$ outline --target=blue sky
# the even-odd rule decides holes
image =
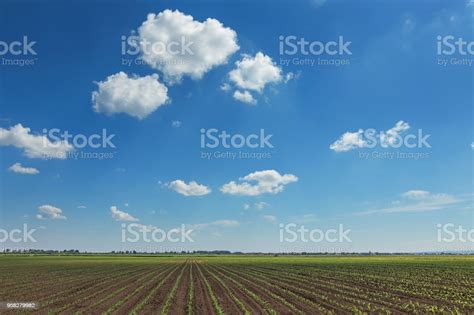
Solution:
[[[472,41],[472,6],[464,1],[342,1],[302,2],[218,2],[164,1],[60,3],[55,1],[3,2],[0,9],[0,41],[10,43],[28,38],[36,54],[16,55],[9,51],[0,57],[7,61],[32,60],[33,65],[0,65],[0,227],[8,231],[26,224],[36,230],[37,243],[4,243],[2,247],[70,249],[97,251],[144,248],[152,250],[183,249],[224,249],[246,251],[409,251],[472,249],[472,242],[437,242],[437,224],[453,224],[471,230],[474,226],[472,200],[473,175],[472,78],[472,53],[438,54],[437,36]],[[171,56],[184,62],[183,67],[162,66],[167,53],[151,52],[133,56],[121,54],[122,36],[138,35],[140,39],[165,40],[182,38],[192,42],[193,56]],[[121,243],[121,224],[137,223],[166,230],[183,224],[195,230],[194,243]],[[270,134],[273,148],[201,148],[201,129],[215,129],[235,135]],[[279,242],[280,224],[292,223],[312,229],[330,230],[341,225],[350,230],[351,242]],[[347,41],[351,54],[281,54],[279,36],[291,36],[313,42]],[[71,148],[70,142],[55,149],[44,147],[56,141],[42,132],[54,128],[76,135],[113,134],[114,148]],[[382,147],[397,138],[418,134],[419,130],[428,137],[429,147]],[[50,152],[109,153],[111,158],[43,158]],[[266,158],[216,158],[217,152],[265,154]],[[384,133],[372,149],[362,134],[370,128]],[[318,61],[346,61],[346,65],[297,65],[294,61]],[[124,59],[134,61],[140,56],[149,63],[140,65],[124,65]],[[210,159],[202,158],[204,152],[214,156]],[[449,61],[440,66],[440,59]],[[282,60],[292,60],[288,66]]]

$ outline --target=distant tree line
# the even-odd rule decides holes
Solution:
[[[146,252],[133,250],[102,252],[96,252],[80,251],[76,249],[53,250],[35,249],[3,249],[0,253],[5,254],[25,254],[48,255],[246,255],[250,256],[254,255],[267,256],[272,256],[276,257],[281,256],[351,256],[392,255],[473,255],[474,251],[444,252],[420,252],[412,253],[398,252],[394,253],[376,252],[323,252],[277,252],[273,253],[255,252],[234,252],[226,250],[220,250],[206,251],[202,250],[192,251],[176,251]]]

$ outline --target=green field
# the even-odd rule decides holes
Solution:
[[[14,313],[19,311],[5,311],[5,302],[34,302],[36,308],[27,312],[42,314],[297,314],[407,314],[474,314],[474,256],[466,256],[266,256],[50,256],[2,255],[0,259],[0,300],[3,304],[2,313]]]

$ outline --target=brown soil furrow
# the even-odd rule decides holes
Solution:
[[[181,282],[182,276],[185,270],[188,269],[188,263],[186,262],[185,264],[165,281],[158,289],[153,296],[151,296],[147,303],[140,312],[142,314],[150,314],[154,313],[155,314],[162,311],[168,297],[171,292],[175,284],[179,285]]]
[[[351,286],[332,281],[325,282],[324,280],[313,278],[306,278],[296,273],[292,275],[286,273],[282,276],[281,272],[278,276],[277,280],[282,281],[286,280],[291,285],[295,285],[296,281],[299,287],[307,290],[324,292],[331,295],[335,295],[344,296],[343,300],[347,300],[350,304],[353,299],[361,302],[370,303],[372,307],[376,306],[380,308],[388,308],[393,312],[405,312],[401,306],[404,303],[408,303],[411,301],[417,301],[426,306],[430,304],[433,300],[420,299],[414,298],[410,296],[406,296],[383,290],[384,295],[379,287],[377,292],[372,291],[375,289],[368,288],[361,284]],[[260,272],[271,278],[277,279],[271,272],[267,271]],[[251,268],[258,272],[259,272],[260,268]],[[363,290],[363,293],[357,292],[357,290]],[[440,305],[444,305],[441,303],[434,303]],[[336,296],[335,298],[340,299]]]
[[[391,303],[388,301],[382,301],[379,295],[378,297],[370,299],[365,294],[356,292],[356,291],[349,288],[339,288],[339,284],[335,283],[332,287],[330,282],[326,282],[313,278],[307,278],[282,274],[281,272],[277,274],[258,270],[250,271],[247,274],[264,277],[267,280],[272,280],[274,284],[286,286],[287,284],[291,288],[297,287],[299,289],[303,289],[307,291],[311,291],[316,296],[318,291],[326,295],[331,299],[333,298],[340,301],[344,301],[349,304],[348,309],[352,306],[361,306],[353,301],[356,300],[363,303],[365,302],[370,304],[379,308],[392,308],[392,312],[398,309],[395,304]],[[379,301],[376,303],[373,301]]]
[[[34,300],[42,304],[47,303],[47,301],[58,296],[64,296],[65,293],[70,292],[74,292],[76,288],[80,287],[85,288],[89,287],[90,281],[101,281],[110,278],[110,275],[101,273],[100,277],[87,275],[79,278],[79,277],[69,282],[64,283],[64,282],[56,280],[50,284],[44,283],[37,283],[34,281],[31,282],[36,284],[32,290],[24,289],[18,292],[20,296],[16,297],[12,294],[6,296],[2,294],[2,300],[14,300],[18,298],[22,299],[25,298],[25,291],[29,292],[28,293],[28,297],[30,300]],[[44,290],[45,286],[49,288],[49,291]],[[51,294],[51,292],[57,292],[57,294]],[[30,286],[31,289],[31,283]]]
[[[201,270],[203,274],[213,289],[216,296],[219,302],[222,307],[223,312],[227,314],[236,314],[247,313],[249,312],[242,302],[236,297],[221,283],[217,280],[215,278],[203,263]]]
[[[333,305],[322,299],[314,300],[309,300],[308,297],[292,291],[287,288],[275,285],[266,279],[261,279],[257,277],[250,276],[242,272],[241,270],[237,271],[230,268],[219,266],[218,268],[221,270],[239,278],[243,282],[247,285],[252,284],[262,287],[264,291],[265,289],[285,300],[297,308],[300,312],[311,313],[318,310],[318,313],[325,313],[336,312],[339,314],[350,314],[345,308],[340,308],[335,305]]]
[[[71,312],[75,312],[80,311],[86,309],[91,306],[91,304],[102,300],[110,294],[110,293],[127,286],[131,283],[138,282],[147,277],[148,274],[154,269],[148,268],[137,273],[133,273],[131,276],[125,277],[120,277],[120,279],[114,279],[106,283],[102,284],[91,293],[87,295],[80,296],[76,297],[74,302],[70,305],[65,307],[57,311],[67,314]]]
[[[221,268],[216,268],[217,271],[221,276],[226,278],[242,289],[264,308],[265,312],[270,314],[276,312],[282,314],[294,314],[295,312],[294,306],[289,306],[290,303],[286,301],[282,298],[280,299],[274,295],[267,289],[263,286],[256,283],[243,278],[240,275],[233,273]]]
[[[110,276],[107,277],[101,277],[97,279],[82,279],[76,283],[73,283],[66,286],[64,285],[52,287],[48,287],[48,290],[43,290],[43,293],[41,294],[42,298],[37,298],[31,295],[27,299],[35,301],[40,305],[40,310],[46,309],[50,309],[51,305],[55,305],[59,302],[66,300],[73,296],[94,290],[96,285],[108,280]]]
[[[266,309],[256,301],[243,290],[238,286],[228,279],[220,275],[217,270],[216,270],[211,266],[207,267],[213,271],[213,275],[218,278],[227,289],[238,299],[243,303],[245,307],[249,312],[251,314],[264,314]]]
[[[192,314],[202,314],[211,315],[216,314],[213,305],[212,300],[200,273],[197,272],[198,262],[193,262],[193,281],[194,293]]]
[[[185,270],[181,281],[181,285],[179,285],[174,298],[173,303],[171,303],[168,314],[177,315],[183,315],[187,314],[188,297],[189,285],[190,278],[192,265],[190,262]]]
[[[151,287],[158,281],[163,277],[164,277],[169,270],[176,267],[172,265],[164,270],[160,269],[154,271],[147,274],[142,278],[127,285],[121,288],[119,288],[117,292],[109,292],[109,294],[113,293],[113,295],[108,297],[97,305],[93,305],[81,311],[81,313],[86,314],[93,312],[96,314],[104,314],[109,311],[111,312],[115,312],[114,307],[125,299],[129,299],[133,296],[140,290]]]

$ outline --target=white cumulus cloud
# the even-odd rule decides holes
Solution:
[[[233,98],[241,102],[246,103],[251,105],[255,105],[257,102],[248,90],[247,92],[246,90],[242,92],[238,90],[236,90],[233,95]]]
[[[298,181],[298,178],[292,174],[286,174],[282,175],[274,170],[264,170],[262,171],[258,171],[247,175],[238,179],[242,182],[238,183],[232,181],[222,186],[220,190],[226,194],[236,195],[257,196],[266,193],[270,193],[274,194],[282,192],[284,190],[284,186],[290,183]]]
[[[356,148],[361,148],[365,147],[367,143],[364,139],[363,136],[364,132],[361,128],[356,132],[347,132],[342,135],[339,139],[330,145],[330,149],[335,151],[338,152],[346,152]]]
[[[194,181],[187,183],[182,180],[177,179],[173,181],[166,185],[168,186],[168,187],[176,192],[185,196],[200,196],[209,194],[212,190],[210,188],[204,185],[198,183]]]
[[[62,219],[66,219],[66,217],[62,214],[62,210],[59,208],[49,205],[43,205],[38,207],[38,209],[40,213],[36,215],[37,219],[48,219],[55,220]]]
[[[74,150],[74,147],[66,141],[57,141],[53,142],[49,140],[47,136],[43,135],[36,135],[32,134],[30,128],[23,127],[20,123],[8,129],[0,128],[0,146],[13,146],[23,150],[25,155],[30,158],[52,159],[50,158],[59,159],[64,159],[67,157],[67,153]]]
[[[128,213],[125,212],[120,210],[115,206],[112,206],[110,209],[112,217],[113,218],[117,221],[130,222],[134,222],[139,221],[139,220]]]
[[[24,174],[35,175],[40,173],[38,169],[30,167],[24,167],[20,164],[22,163],[16,163],[9,167],[10,172],[11,171],[17,173]]]
[[[398,144],[401,138],[401,134],[410,128],[409,123],[400,120],[389,130],[380,132],[379,135],[376,135],[376,130],[372,129],[366,129],[368,130],[360,129],[355,132],[345,132],[340,138],[330,145],[330,149],[336,152],[345,152],[350,151],[354,149],[367,147],[369,144],[365,137],[366,132],[372,136],[372,141],[377,139],[382,147],[390,147]],[[372,144],[370,145],[375,145],[376,143]]]
[[[258,52],[254,57],[247,55],[243,55],[243,58],[235,63],[235,68],[229,74],[229,79],[238,87],[242,89],[261,92],[267,84],[274,83],[278,83],[282,81],[282,71],[272,60],[269,56],[265,55],[261,52]]]
[[[157,74],[140,77],[136,76],[129,77],[124,71],[108,76],[105,81],[97,82],[98,90],[92,93],[92,99],[94,111],[107,114],[124,113],[142,120],[161,106],[169,102],[169,98],[167,94],[168,89],[165,85],[159,82]]]
[[[142,52],[142,58],[152,67],[162,72],[166,80],[172,83],[180,81],[183,76],[188,76],[194,79],[200,79],[207,72],[216,66],[227,63],[228,57],[239,49],[236,32],[230,28],[226,27],[217,19],[209,18],[202,22],[196,20],[191,16],[178,11],[166,10],[158,14],[148,14],[147,18],[138,29],[139,45]]]
[[[387,132],[382,132],[380,136],[381,145],[385,147],[390,146],[398,142],[399,140],[400,134],[409,129],[410,128],[409,124],[403,121],[398,121],[394,127],[386,131]]]

